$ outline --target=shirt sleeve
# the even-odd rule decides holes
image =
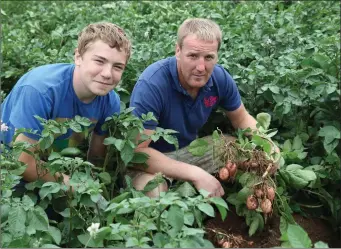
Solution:
[[[228,111],[233,111],[239,108],[242,102],[241,101],[241,97],[236,84],[232,77],[231,76],[224,68],[220,67],[218,67],[219,73],[218,79],[219,83],[219,87],[221,88],[221,96],[219,105],[223,108]]]
[[[23,86],[17,90],[15,98],[16,98],[16,102],[13,106],[11,112],[9,120],[16,129],[23,128],[37,130],[37,134],[23,133],[28,137],[35,140],[39,140],[43,127],[40,123],[40,121],[34,117],[35,115],[47,120],[50,119],[51,107],[51,100],[48,95],[43,94],[33,87],[29,86]]]
[[[148,112],[152,112],[157,121],[159,120],[162,108],[162,103],[161,94],[154,85],[144,80],[138,80],[132,92],[130,103],[130,107],[134,107],[133,114],[140,118],[141,118],[142,114],[147,114]],[[144,122],[144,128],[147,129],[154,130],[157,126],[158,122],[152,121],[153,120]]]
[[[114,115],[115,113],[119,114],[120,112],[120,99],[119,95],[115,92],[114,91],[108,95],[108,99],[109,103],[106,102],[102,103],[104,111],[103,114],[96,124],[94,128],[94,132],[99,135],[105,135],[109,132],[107,131],[103,131],[101,127],[105,123],[105,119],[110,116]]]

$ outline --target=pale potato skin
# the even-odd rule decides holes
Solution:
[[[257,209],[258,205],[258,202],[255,196],[253,195],[249,195],[251,196],[248,196],[246,204],[248,209],[250,210],[254,210]]]
[[[223,243],[222,248],[231,248],[231,243],[228,241],[227,241]]]
[[[222,239],[218,240],[218,245],[221,246],[226,242],[225,239]]]
[[[258,198],[262,198],[264,193],[263,192],[261,189],[256,189],[255,192],[256,197]]]
[[[228,162],[225,167],[229,170],[229,173],[231,177],[235,177],[235,176],[237,172],[237,165],[234,163]]]
[[[228,169],[224,167],[225,168],[221,168],[219,172],[219,178],[224,181],[228,180],[229,176],[229,172]]]
[[[275,196],[275,192],[274,188],[270,187],[268,187],[267,190],[267,198],[272,202],[274,200]]]
[[[268,199],[264,199],[263,201],[262,199],[261,205],[260,205],[263,212],[264,213],[266,214],[271,213],[272,209],[272,205],[270,200]]]

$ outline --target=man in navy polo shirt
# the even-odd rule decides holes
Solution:
[[[207,165],[212,165],[212,161],[206,158],[195,161],[188,153],[185,147],[197,138],[198,131],[206,122],[213,109],[218,105],[225,109],[227,116],[235,128],[249,128],[256,129],[256,120],[248,113],[243,104],[235,82],[226,70],[222,66],[217,65],[218,53],[222,38],[221,30],[216,23],[207,19],[195,18],[186,20],[179,28],[175,56],[158,61],[146,68],[137,81],[132,93],[130,106],[135,107],[134,114],[140,116],[152,111],[158,122],[150,121],[144,124],[146,134],[152,134],[157,126],[166,129],[172,129],[178,131],[177,135],[180,151],[176,160],[174,154],[175,147],[163,140],[155,142],[146,141],[138,147],[138,151],[146,153],[150,156],[147,162],[149,167],[142,173],[137,174],[133,180],[136,189],[143,189],[147,182],[153,179],[155,173],[161,172],[168,178],[192,182],[197,189],[204,189],[209,192],[211,196],[224,196],[224,191],[219,181],[207,169]],[[148,193],[151,197],[157,195],[159,191],[165,191],[168,187],[164,185]]]

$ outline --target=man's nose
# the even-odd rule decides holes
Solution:
[[[199,58],[198,63],[196,67],[197,70],[200,71],[204,71],[205,69],[205,62],[204,58],[200,57],[202,58]]]

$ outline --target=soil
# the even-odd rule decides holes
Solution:
[[[231,248],[262,248],[279,247],[281,244],[280,238],[281,234],[279,229],[280,221],[279,217],[273,217],[267,221],[267,223],[263,231],[257,233],[250,238],[248,234],[248,226],[246,225],[244,217],[239,217],[231,207],[225,220],[226,221],[222,221],[219,213],[216,213],[216,217],[211,219],[206,220],[205,226],[208,233],[207,237],[216,247],[220,247],[217,243],[217,231],[228,235],[232,243]],[[334,232],[329,224],[324,220],[316,218],[306,218],[298,214],[293,215],[298,224],[303,227],[308,234],[313,244],[318,241],[322,241],[328,244],[330,248],[340,247],[341,243],[339,235]]]

